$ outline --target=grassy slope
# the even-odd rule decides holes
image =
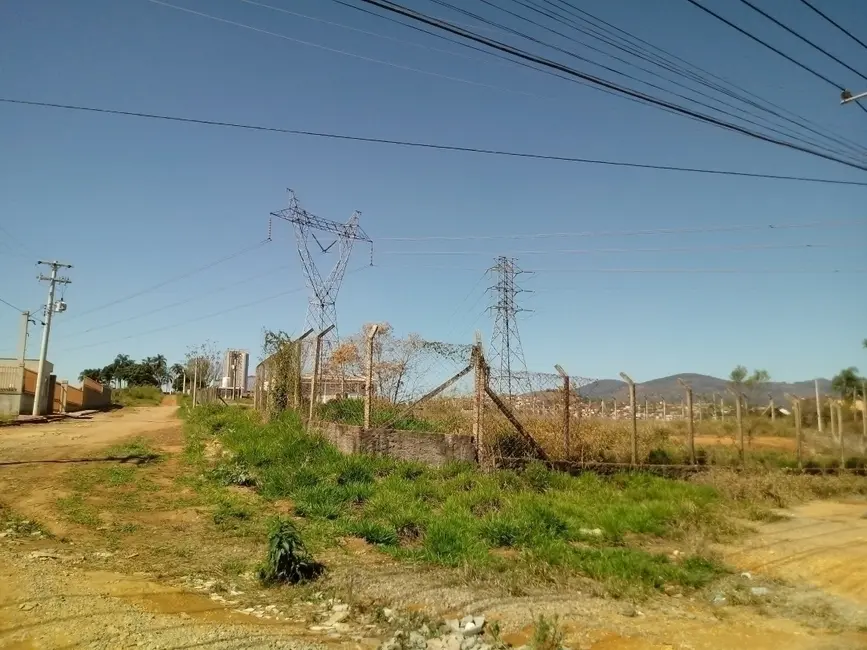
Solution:
[[[163,394],[159,387],[151,386],[132,386],[128,388],[119,389],[112,392],[112,402],[119,405],[128,407],[137,406],[157,406],[161,404],[163,399]]]
[[[264,427],[246,410],[207,407],[187,414],[188,454],[201,462],[205,443],[215,433],[233,457],[211,470],[211,476],[226,483],[253,482],[267,499],[290,498],[296,515],[303,518],[303,529],[310,542],[320,549],[347,535],[363,538],[400,559],[467,568],[474,575],[517,575],[556,579],[564,574],[592,577],[619,593],[662,587],[667,582],[699,588],[723,570],[708,557],[690,556],[674,560],[644,549],[664,539],[681,539],[693,533],[711,537],[726,529],[715,488],[636,474],[604,478],[591,474],[573,478],[534,464],[521,473],[506,470],[483,475],[472,465],[456,464],[437,469],[391,459],[366,456],[344,456],[323,440],[307,435],[291,414]]]

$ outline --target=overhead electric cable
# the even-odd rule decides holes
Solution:
[[[800,115],[783,106],[766,99],[729,80],[621,28],[564,0],[542,0],[548,4],[564,11],[574,18],[612,38],[625,43],[627,50],[637,56],[671,71],[679,73],[699,83],[756,108],[791,122],[815,134],[847,147],[863,156],[866,148],[839,134],[829,130],[814,121]],[[596,37],[613,46],[618,46],[597,33]]]
[[[800,40],[852,72],[867,81],[867,76],[866,76],[823,48],[781,22],[748,0],[740,0],[741,2]]]
[[[849,161],[787,141],[778,139],[716,118],[619,85],[609,81],[574,69],[546,58],[537,56],[501,42],[474,33],[444,21],[430,17],[392,2],[384,2],[380,0],[360,0],[360,1],[439,28],[529,61],[558,70],[628,96],[638,98],[656,106],[663,106],[683,115],[694,117],[710,124],[743,134],[753,138],[809,154],[867,172],[867,166]]]
[[[861,40],[835,21],[812,4],[806,0],[801,0],[801,2],[814,12],[848,36],[867,50],[867,43]]]
[[[584,238],[618,236],[634,236],[680,234],[713,233],[747,231],[778,230],[809,228],[826,228],[850,226],[854,225],[867,226],[867,219],[854,219],[773,224],[749,224],[645,229],[610,231],[561,232],[545,233],[478,235],[394,237],[378,237],[377,241],[402,241],[407,242],[518,239],[533,239],[579,237]]]
[[[245,247],[229,255],[220,258],[208,263],[144,288],[102,304],[96,307],[74,314],[71,318],[76,318],[99,311],[127,301],[177,281],[191,276],[230,260],[260,247],[271,241],[267,239]]]
[[[606,160],[484,148],[369,137],[274,127],[150,113],[8,98],[0,98],[1,103],[131,117],[201,125],[332,139],[407,147],[551,161],[619,167],[716,175],[805,182],[839,185],[867,186],[867,181],[838,180],[801,176],[770,174],[714,169]]]
[[[696,0],[686,0],[686,1],[703,11],[714,17],[749,38],[781,56],[797,66],[813,75],[841,91],[845,90],[845,86],[833,81],[826,76],[800,62],[773,46],[708,8],[704,6]]]

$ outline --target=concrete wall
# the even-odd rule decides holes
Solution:
[[[345,454],[360,453],[389,456],[403,460],[412,460],[435,466],[442,465],[450,461],[463,461],[476,462],[475,446],[472,436],[459,434],[444,434],[395,430],[387,429],[380,432],[372,431],[364,431],[361,427],[328,422],[324,422],[319,425],[320,434]]]

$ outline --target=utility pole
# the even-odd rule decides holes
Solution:
[[[51,396],[46,396],[45,375],[45,366],[47,355],[52,317],[55,310],[60,311],[65,310],[65,303],[55,304],[56,284],[68,284],[72,281],[65,277],[58,277],[58,269],[63,268],[73,268],[68,264],[60,263],[56,261],[48,262],[39,260],[37,264],[51,266],[51,275],[47,277],[41,273],[38,277],[39,281],[49,281],[48,299],[45,308],[45,318],[43,329],[35,393],[32,413],[34,416],[39,415],[42,408],[42,400]]]
[[[823,431],[823,426],[822,407],[820,394],[819,389],[818,380],[814,380],[816,402],[817,416],[817,422],[818,430],[821,434]]]

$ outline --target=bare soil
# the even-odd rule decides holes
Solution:
[[[297,648],[311,646],[373,648],[392,634],[389,625],[375,616],[382,605],[432,620],[473,613],[500,623],[504,640],[518,647],[529,642],[537,615],[558,616],[569,648],[587,650],[738,649],[848,650],[867,646],[867,501],[817,502],[786,511],[784,520],[762,525],[739,545],[719,549],[736,573],[707,593],[662,595],[636,604],[599,597],[593,586],[534,589],[478,584],[462,573],[400,565],[359,540],[349,540],[323,558],[329,570],[326,580],[310,588],[262,589],[250,573],[265,550],[259,519],[292,504],[265,504],[249,490],[225,490],[232,502],[249,506],[250,515],[226,525],[215,518],[214,496],[205,493],[182,459],[183,435],[172,404],[99,414],[88,420],[0,429],[0,500],[19,516],[42,524],[54,537],[0,532],[0,648],[143,647]],[[140,436],[166,455],[160,462],[136,465],[134,460],[106,460],[106,448]],[[352,604],[353,616],[337,631],[317,625],[333,596]],[[755,587],[768,592],[756,597],[750,590]]]

